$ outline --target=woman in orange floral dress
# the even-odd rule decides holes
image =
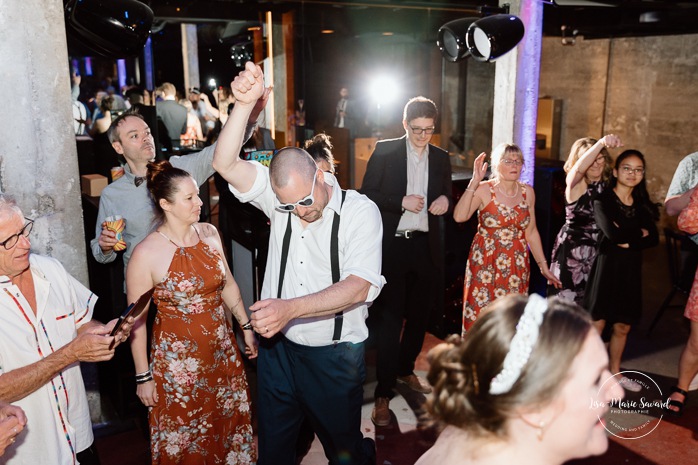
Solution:
[[[497,298],[510,294],[528,294],[530,270],[528,252],[529,248],[544,277],[557,288],[561,283],[549,270],[543,251],[540,236],[536,226],[534,209],[535,199],[533,188],[519,181],[523,166],[523,155],[519,147],[513,144],[501,144],[492,151],[492,179],[483,182],[487,169],[486,154],[482,153],[475,159],[472,179],[454,209],[455,222],[465,222],[478,210],[478,230],[472,242],[465,276],[463,318],[463,335],[465,335],[477,318],[481,310]]]
[[[137,395],[149,410],[152,464],[198,465],[203,464],[248,465],[256,462],[247,382],[242,361],[231,326],[224,313],[227,308],[243,329],[247,355],[251,358],[257,355],[256,340],[242,303],[239,289],[226,264],[219,235],[212,225],[198,222],[202,204],[195,181],[187,172],[163,162],[148,163],[147,182],[159,219],[156,229],[135,248],[128,266],[126,279],[128,301],[134,301],[151,287],[155,287],[153,298],[157,311],[152,337],[149,366],[147,353],[145,315],[139,317],[132,332],[131,347],[136,371]]]

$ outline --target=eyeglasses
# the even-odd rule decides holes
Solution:
[[[0,243],[6,250],[12,249],[17,243],[20,237],[21,236],[28,237],[31,232],[33,227],[34,221],[27,218],[24,218],[28,221],[20,232],[11,236],[7,239]]]
[[[424,133],[428,135],[432,135],[435,131],[435,127],[421,128],[410,127],[411,131],[416,135],[420,135]]]
[[[504,165],[509,166],[521,166],[524,164],[523,160],[515,159],[503,159],[502,162]]]
[[[594,161],[595,164],[604,164],[605,162],[605,157],[601,156],[597,158]]]
[[[316,183],[316,179],[317,178],[313,177],[313,182],[310,194],[304,198],[294,203],[284,204],[279,203],[276,207],[277,210],[285,212],[291,212],[295,210],[297,206],[308,207],[314,205],[314,188]]]
[[[625,165],[620,167],[621,171],[625,174],[630,174],[632,173],[636,175],[643,175],[646,169],[642,168],[632,168],[631,166]]]

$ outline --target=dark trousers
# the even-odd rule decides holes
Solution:
[[[397,377],[413,374],[415,361],[422,348],[429,317],[431,297],[431,281],[435,271],[430,255],[428,235],[422,235],[411,239],[395,238],[383,258],[383,267],[382,272],[387,282],[382,290],[378,300],[371,309],[372,316],[375,320],[377,359],[376,375],[378,380],[374,396],[392,398]],[[404,320],[404,330],[400,338]]]
[[[76,454],[77,461],[81,465],[100,465],[100,460],[94,443],[86,449]]]
[[[322,347],[309,347],[296,344],[281,336],[260,342],[258,361],[258,434],[259,456],[258,465],[293,465],[296,461],[296,444],[301,424],[306,417],[322,444],[330,465],[369,465],[375,463],[375,447],[370,439],[364,439],[361,430],[361,408],[363,400],[363,383],[365,379],[364,344],[341,343]]]

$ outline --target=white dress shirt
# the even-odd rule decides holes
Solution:
[[[340,342],[363,342],[369,336],[365,321],[368,314],[367,304],[377,297],[385,281],[381,274],[382,250],[382,225],[380,213],[376,205],[364,195],[349,189],[342,209],[338,238],[339,250],[340,280],[352,275],[362,278],[371,284],[367,301],[345,311]],[[341,190],[335,177],[328,173],[324,173],[326,183],[332,186],[332,196],[320,219],[307,225],[305,230],[296,214],[291,216],[292,232],[281,298],[286,299],[317,293],[332,285],[330,254],[331,231],[334,213],[340,210]],[[262,299],[276,298],[277,294],[283,236],[286,230],[289,213],[276,211],[278,201],[270,185],[268,169],[259,163],[253,162],[258,170],[253,187],[247,192],[241,193],[229,185],[232,193],[242,202],[250,202],[265,213],[271,219],[271,234],[265,276],[261,295]],[[334,325],[334,314],[320,317],[292,319],[282,331],[291,342],[309,346],[323,346],[331,344]]]
[[[35,288],[37,311],[35,315],[25,297],[7,276],[0,276],[0,377],[13,370],[33,364],[64,346],[77,337],[77,329],[91,320],[93,310],[97,297],[69,274],[58,261],[52,258],[30,254],[30,265]],[[15,465],[72,465],[76,463],[75,453],[83,451],[93,443],[93,436],[86,394],[78,362],[66,368],[45,385],[22,399],[12,403],[25,411],[28,424],[0,459],[0,464]]]

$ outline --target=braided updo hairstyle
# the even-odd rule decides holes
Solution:
[[[154,202],[155,208],[155,214],[154,225],[161,225],[164,221],[164,212],[159,201],[163,199],[170,203],[174,202],[174,196],[177,191],[177,185],[180,179],[185,178],[192,178],[189,172],[173,166],[167,161],[162,161],[152,161],[147,164],[147,172],[146,176],[147,182],[147,187]]]
[[[554,399],[563,383],[570,376],[569,369],[573,360],[579,352],[592,326],[588,315],[580,306],[555,298],[548,299],[548,309],[541,324],[539,336],[528,361],[510,391],[497,395],[489,394],[491,381],[501,370],[518,322],[529,299],[524,295],[509,295],[494,302],[480,317],[463,339],[458,336],[452,336],[429,352],[430,367],[428,379],[434,389],[427,402],[427,410],[432,421],[443,426],[452,425],[462,429],[475,437],[495,437],[506,439],[506,422],[522,407],[546,406]]]

